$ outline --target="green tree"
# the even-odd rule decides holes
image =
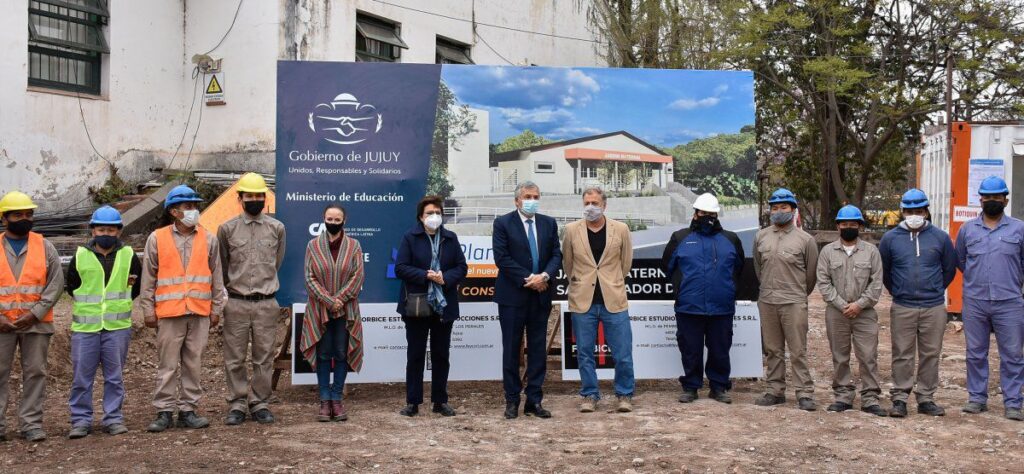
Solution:
[[[496,153],[500,153],[528,148],[535,146],[547,144],[553,142],[527,129],[517,135],[510,136],[501,142],[492,146],[492,152]]]
[[[450,196],[455,187],[449,182],[448,173],[448,157],[449,147],[459,150],[464,137],[470,133],[476,132],[476,116],[471,114],[467,105],[459,103],[456,96],[445,83],[441,80],[439,91],[434,129],[431,150],[431,159],[428,174],[426,193],[446,197]]]

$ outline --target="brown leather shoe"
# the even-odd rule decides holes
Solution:
[[[347,415],[347,411],[342,401],[331,401],[331,421],[345,421],[348,419]]]
[[[322,422],[326,422],[331,421],[332,415],[332,402],[327,400],[321,400],[320,405],[319,413],[317,417],[317,421]]]

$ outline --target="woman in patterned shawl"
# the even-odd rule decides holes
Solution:
[[[300,349],[304,358],[316,369],[320,398],[319,421],[343,421],[347,419],[346,409],[342,402],[344,383],[349,369],[358,373],[362,364],[363,350],[362,329],[358,299],[364,280],[363,256],[359,242],[344,233],[345,210],[339,205],[330,205],[325,209],[324,224],[325,231],[308,243],[305,258],[305,278],[308,300],[301,333]],[[330,384],[332,372],[334,383]]]

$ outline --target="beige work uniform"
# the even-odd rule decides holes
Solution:
[[[20,347],[22,378],[22,392],[18,412],[20,424],[19,431],[23,432],[34,429],[42,429],[43,411],[47,373],[47,357],[50,338],[54,332],[54,324],[38,322],[33,325],[20,331],[0,334],[0,434],[6,431],[5,415],[9,396],[9,380],[16,349]],[[46,283],[40,299],[29,311],[41,320],[58,301],[64,288],[64,277],[58,252],[51,242],[44,240],[45,256],[47,272]],[[19,278],[27,257],[28,243],[17,255],[7,241],[3,239],[4,254],[15,279]]]
[[[225,284],[229,295],[225,309],[224,328],[224,358],[229,410],[256,412],[266,408],[272,393],[272,379],[276,334],[281,321],[280,307],[273,296],[279,289],[277,273],[283,260],[285,249],[285,227],[280,221],[262,214],[254,218],[244,213],[220,225],[217,232]],[[251,341],[252,377],[250,382],[246,365],[247,351]]]
[[[766,381],[768,392],[776,396],[784,396],[786,390],[785,351],[788,346],[797,398],[811,398],[814,390],[812,377],[807,362],[806,355],[808,324],[807,297],[815,287],[818,250],[812,236],[791,223],[781,228],[774,225],[760,230],[755,239],[754,266],[760,282],[760,290],[758,302],[762,333],[763,352],[766,360]]]
[[[158,318],[157,340],[158,358],[157,381],[153,404],[160,411],[195,411],[202,395],[201,380],[201,355],[208,341],[210,324],[209,315],[184,314],[176,317]],[[159,267],[156,234],[148,236],[144,252],[141,291],[138,301],[139,307],[147,319],[155,319],[155,296],[157,273]],[[223,314],[225,295],[217,238],[207,231],[208,264],[212,273],[212,297],[211,314],[218,315]],[[172,224],[172,236],[184,268],[188,269],[195,233],[183,234]]]
[[[851,344],[859,363],[859,373],[861,380],[861,407],[877,406],[880,393],[877,358],[879,327],[877,313],[873,308],[880,298],[882,287],[882,262],[877,248],[873,245],[858,239],[852,253],[848,255],[840,241],[833,242],[823,248],[817,264],[818,289],[826,303],[826,329],[832,356],[834,371],[832,385],[836,401],[852,406],[856,393],[850,363]],[[863,310],[853,319],[843,316],[843,311],[849,303],[855,303]]]

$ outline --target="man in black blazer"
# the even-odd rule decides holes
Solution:
[[[538,213],[540,190],[534,182],[526,181],[517,185],[514,200],[517,210],[494,219],[492,238],[494,260],[499,271],[495,286],[494,300],[499,306],[499,315],[503,344],[503,379],[506,401],[505,417],[509,419],[518,417],[520,394],[523,390],[519,372],[519,351],[525,330],[527,339],[526,400],[524,414],[550,419],[551,413],[542,407],[542,386],[546,371],[546,335],[552,300],[553,288],[549,283],[560,267],[562,259],[556,220]]]

